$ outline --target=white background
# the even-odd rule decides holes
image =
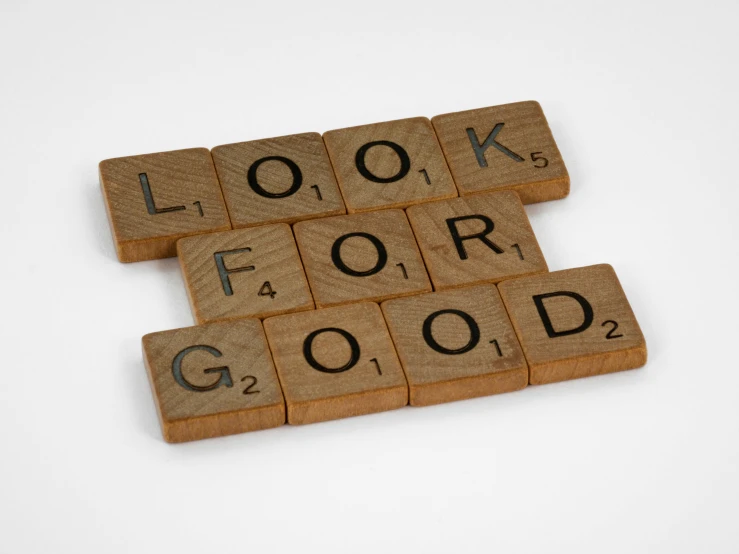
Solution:
[[[736,214],[739,160],[738,5],[735,1],[479,2],[171,2],[1,2],[0,7],[0,272],[2,362],[0,382],[0,553],[288,552],[353,553],[373,552],[630,553],[739,552],[739,368],[736,346],[739,335],[739,225]],[[565,200],[526,207],[551,270],[608,262],[615,267],[647,338],[651,361],[641,370],[527,389],[517,393],[301,427],[290,427],[175,446],[163,442],[140,353],[141,335],[193,324],[177,259],[123,265],[117,263],[98,184],[97,163],[104,158],[239,141],[529,100],[541,101],[572,177],[572,194]]]

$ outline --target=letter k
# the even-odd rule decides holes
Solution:
[[[487,167],[488,165],[484,154],[487,149],[492,146],[505,155],[518,162],[523,162],[524,158],[507,148],[495,140],[497,136],[503,128],[504,123],[497,123],[484,142],[480,144],[479,140],[473,128],[467,128],[466,131],[476,156],[478,163],[480,167]]]

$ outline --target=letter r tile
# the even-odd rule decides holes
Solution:
[[[275,427],[285,424],[285,404],[261,323],[255,319],[244,319],[236,321],[215,323],[148,334],[142,340],[144,361],[149,377],[165,440],[169,442],[181,442]]]
[[[522,204],[516,193],[509,191],[482,194],[413,206],[408,209],[407,213],[435,289],[440,290],[487,282],[494,283],[514,277],[546,272],[547,265]]]
[[[647,361],[647,347],[640,328],[615,272],[610,265],[602,264],[511,280],[499,284],[500,293],[519,339],[530,368],[530,384],[542,384],[642,367]]]

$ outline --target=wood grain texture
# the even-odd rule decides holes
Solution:
[[[604,264],[554,272],[549,274],[506,281],[498,285],[501,295],[520,341],[530,369],[530,384],[542,384],[636,368],[645,365],[647,358],[646,343],[636,319],[613,268],[609,265]]]
[[[458,194],[430,121],[425,116],[328,131],[323,136],[349,214],[385,208],[404,208],[410,205],[431,200],[454,197]],[[358,156],[364,161],[364,176],[358,163]],[[395,146],[380,144],[371,146],[372,142],[392,142]],[[403,165],[402,156],[403,152],[407,157],[407,165]],[[379,178],[390,182],[377,182]]]
[[[525,204],[563,198],[568,195],[570,184],[569,176],[544,114],[538,102],[528,101],[434,116],[432,121],[456,185],[461,195],[465,195],[494,190],[514,189]],[[481,151],[479,155],[475,152],[474,143]],[[495,133],[492,140],[488,143],[491,133]]]
[[[133,262],[176,256],[176,240],[187,236],[230,229],[231,225],[210,152],[204,148],[189,149],[103,160],[99,165],[100,181],[118,257],[121,262]]]
[[[486,282],[496,283],[508,278],[546,272],[548,268],[522,204],[516,193],[508,191],[475,195],[414,206],[406,211],[435,289],[440,290]],[[482,233],[490,230],[479,238],[468,238]]]
[[[305,424],[395,409],[406,405],[408,400],[407,383],[379,307],[372,303],[360,303],[351,305],[269,318],[263,322],[286,401],[288,423],[293,424]]]
[[[311,289],[317,307],[326,307],[365,300],[378,301],[395,297],[431,291],[431,285],[414,237],[405,214],[402,210],[384,210],[371,213],[341,216],[297,223],[293,228]]]
[[[300,220],[344,214],[346,210],[321,135],[317,133],[306,133],[219,146],[211,150],[233,227],[240,228],[278,222],[293,223]]]
[[[438,292],[383,302],[381,307],[409,385],[410,405],[422,406],[519,390],[528,385],[528,369],[524,356],[495,285],[486,284],[442,292]]]
[[[181,442],[276,427],[284,424],[286,419],[284,401],[261,323],[255,319],[238,320],[148,334],[142,338],[144,360],[152,388],[165,440],[169,442]],[[178,369],[178,357],[182,361]]]
[[[314,304],[290,226],[286,224],[275,224],[191,237],[177,241],[177,251],[193,314],[197,323],[202,323],[248,317],[262,318],[274,315],[312,309]]]

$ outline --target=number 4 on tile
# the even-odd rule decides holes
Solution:
[[[262,285],[258,293],[259,296],[269,296],[273,299],[278,292],[274,291],[269,281],[265,281]]]

